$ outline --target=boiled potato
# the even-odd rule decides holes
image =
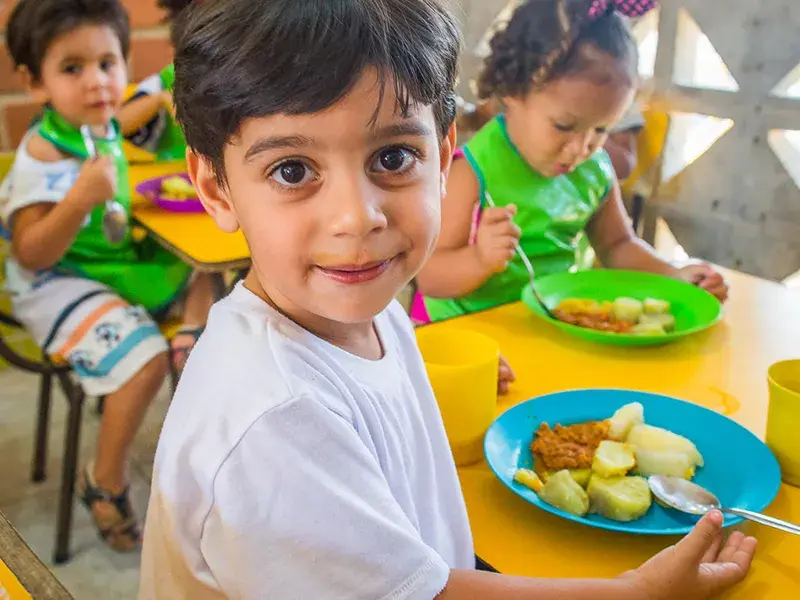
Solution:
[[[636,463],[635,472],[640,475],[647,477],[655,475],[661,475],[682,478],[690,480],[694,477],[695,471],[695,465],[690,456],[684,453],[638,449],[635,451]]]
[[[646,514],[652,503],[651,493],[647,481],[641,477],[622,477],[604,478],[596,474],[592,477],[587,491],[591,504],[592,512],[616,521],[627,522],[640,518]]]
[[[197,196],[195,189],[189,181],[179,176],[172,176],[163,180],[161,186],[161,192],[163,197],[175,200],[185,200],[189,198],[196,198]]]
[[[618,441],[625,441],[630,431],[635,425],[644,423],[644,409],[641,403],[636,402],[625,405],[616,411],[610,420],[609,438]]]
[[[515,473],[514,478],[516,482],[521,484],[538,493],[542,490],[544,484],[536,473],[532,470],[519,468]]]
[[[592,469],[569,469],[568,471],[572,477],[584,490],[588,485],[592,473]],[[542,479],[546,482],[554,475],[558,472],[556,471],[551,471],[543,474]]]
[[[643,313],[643,303],[633,298],[620,297],[615,300],[613,304],[613,314],[618,320],[636,323]]]
[[[562,470],[549,477],[539,494],[540,498],[545,502],[568,513],[578,516],[585,516],[589,509],[589,498],[586,491],[573,479],[568,470]]]
[[[651,298],[646,298],[643,303],[643,310],[645,314],[665,314],[669,312],[671,308],[669,301]]]
[[[642,322],[633,326],[629,331],[630,334],[637,335],[666,335],[666,332],[661,324],[657,323],[652,323]]]
[[[704,463],[703,458],[695,445],[688,439],[665,429],[644,424],[640,424],[633,427],[627,439],[627,443],[635,447],[636,451],[644,450],[649,451],[671,452],[687,455],[693,465],[702,467]]]
[[[602,477],[608,477],[623,476],[635,466],[635,459],[634,450],[631,446],[619,442],[604,440],[599,445],[595,453],[592,465],[592,471]]]
[[[643,314],[639,322],[639,326],[648,325],[659,325],[665,332],[674,331],[676,321],[674,315],[666,313],[664,314]]]

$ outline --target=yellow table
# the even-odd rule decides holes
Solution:
[[[204,213],[179,213],[166,211],[152,204],[140,196],[134,195],[133,219],[142,227],[161,245],[198,271],[216,273],[247,268],[250,263],[250,253],[242,233],[226,234],[219,230],[211,217]],[[185,163],[180,162],[133,165],[130,168],[130,182],[132,191],[140,183],[146,180],[164,175],[185,172]]]
[[[523,305],[516,304],[434,325],[430,327],[472,329],[494,337],[517,373],[517,381],[498,405],[498,414],[511,406],[534,396],[576,388],[625,388],[672,395],[723,412],[764,438],[768,400],[766,376],[768,366],[778,360],[800,357],[800,295],[777,284],[729,272],[732,291],[723,322],[710,331],[678,343],[658,348],[617,348],[580,341],[533,317]],[[676,540],[667,538],[635,536],[597,530],[557,518],[521,500],[497,481],[485,463],[458,469],[479,556],[503,573],[541,577],[612,577],[639,564]],[[743,529],[759,538],[759,550],[751,574],[746,583],[727,597],[743,600],[796,600],[800,595],[800,538],[748,523]],[[800,489],[784,485],[768,514],[800,523]]]

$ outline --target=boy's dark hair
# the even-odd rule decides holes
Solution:
[[[173,24],[176,78],[174,94],[178,118],[190,147],[209,161],[221,183],[225,183],[223,149],[245,120],[277,114],[309,114],[327,109],[347,94],[367,67],[375,67],[384,83],[393,82],[403,115],[413,103],[432,106],[441,137],[445,136],[455,117],[455,87],[461,38],[456,21],[439,0],[225,0],[205,0],[184,10]]]
[[[590,71],[596,63],[597,55],[587,51],[587,47],[592,47],[612,57],[625,65],[633,81],[636,76],[638,54],[635,42],[621,15],[612,9],[597,17],[589,16],[594,0],[526,0],[514,13],[506,27],[495,34],[490,43],[490,51],[477,82],[478,95],[482,98],[523,96],[531,90],[541,89],[545,84],[564,76]]]
[[[107,25],[114,31],[120,42],[124,58],[127,60],[130,41],[130,32],[128,14],[119,0],[19,0],[9,18],[6,36],[9,52],[17,68],[24,66],[36,81],[41,75],[41,66],[49,47],[57,37],[84,25]]]
[[[194,3],[199,3],[199,0],[157,0],[157,6],[168,13],[167,20],[174,20],[182,10]]]

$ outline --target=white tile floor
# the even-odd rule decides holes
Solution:
[[[40,484],[30,483],[29,476],[36,408],[37,378],[9,369],[0,371],[0,483],[0,508],[42,560],[51,567],[56,575],[77,600],[126,600],[136,598],[138,587],[139,555],[121,555],[108,549],[97,536],[86,510],[76,502],[74,516],[72,542],[73,559],[64,566],[52,566],[59,481],[66,410],[64,398],[59,394],[55,395],[50,431],[50,442],[47,480]],[[133,504],[138,514],[143,517],[147,502],[152,464],[158,433],[170,398],[166,387],[150,411],[136,441],[132,461]],[[98,419],[94,411],[94,401],[90,399],[84,412],[81,449],[81,463],[92,455],[98,428]]]

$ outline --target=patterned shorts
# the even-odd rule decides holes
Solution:
[[[55,360],[67,361],[72,367],[86,393],[90,395],[106,395],[117,391],[157,355],[167,351],[168,347],[156,324],[142,307],[130,305],[109,288],[92,280],[70,277],[57,277],[24,295],[12,297],[15,315],[30,331],[39,345]]]

